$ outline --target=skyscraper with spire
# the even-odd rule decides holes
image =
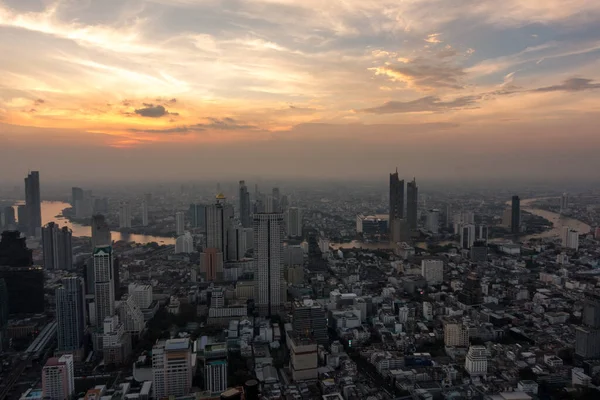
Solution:
[[[413,181],[407,183],[407,219],[410,230],[417,230],[418,214],[418,187],[416,183],[416,178],[413,178]]]

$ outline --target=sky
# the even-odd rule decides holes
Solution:
[[[40,170],[43,178],[50,181],[242,179],[248,176],[355,179],[384,178],[397,167],[402,176],[430,179],[597,179],[600,161],[600,2],[587,0],[262,0],[0,0],[0,180],[20,182],[28,170]]]

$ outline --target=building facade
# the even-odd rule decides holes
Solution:
[[[260,312],[266,315],[272,315],[277,313],[281,308],[283,301],[283,296],[281,292],[282,286],[282,275],[283,231],[283,215],[278,213],[267,213],[263,214],[255,214],[253,218],[254,232],[254,259],[258,285],[257,302]]]
[[[61,285],[55,290],[58,349],[59,352],[68,351],[75,351],[81,348],[84,343],[85,322],[86,318],[84,292],[84,284],[83,279],[76,277],[67,277],[62,279]]]
[[[31,171],[25,179],[25,202],[27,221],[28,228],[26,233],[31,236],[37,236],[42,227],[41,208],[40,183],[39,171]]]
[[[95,247],[93,257],[95,292],[95,317],[98,324],[102,324],[105,318],[114,315],[115,311],[115,298],[113,254],[111,246]]]
[[[67,227],[59,228],[59,226],[53,222],[49,222],[46,226],[42,228],[42,241],[44,264],[44,268],[47,270],[73,270],[72,244],[72,231]]]
[[[69,399],[75,390],[74,381],[74,377],[73,356],[69,354],[67,355],[63,355],[59,358],[55,357],[48,359],[42,371],[42,390],[44,399],[55,400],[62,400]]]

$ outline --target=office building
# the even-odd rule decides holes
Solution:
[[[241,224],[244,228],[252,228],[251,211],[250,195],[247,187],[244,180],[239,181],[239,216]]]
[[[180,236],[176,239],[175,248],[175,254],[187,254],[195,252],[193,238],[189,232],[185,232],[185,234]]]
[[[147,225],[148,227],[149,219],[148,215],[149,213],[149,204],[147,200],[143,198],[141,208],[142,213],[141,217],[142,221],[142,226],[146,227]]]
[[[476,229],[475,225],[471,224],[461,226],[460,237],[461,248],[466,249],[470,249],[473,245],[475,241],[476,237]]]
[[[446,347],[459,347],[463,348],[469,347],[470,342],[469,339],[469,330],[468,326],[460,322],[450,322],[448,321],[444,323],[444,343]]]
[[[282,284],[282,268],[281,261],[283,249],[283,214],[256,214],[253,216],[254,244],[254,254],[255,270],[257,275],[258,289],[257,304],[261,313],[265,315],[272,315],[277,314],[281,307],[283,302],[283,296],[281,292]]]
[[[437,285],[443,283],[444,275],[443,277],[444,269],[444,262],[441,260],[426,259],[421,261],[421,274],[425,279],[429,285]]]
[[[393,232],[393,225],[397,219],[404,219],[404,180],[399,180],[397,169],[396,172],[390,175],[389,180],[389,229],[390,233]]]
[[[307,337],[299,337],[292,333],[289,337],[288,340],[290,351],[290,368],[293,382],[308,380],[312,380],[318,378],[318,352],[317,350],[318,346],[315,340]]]
[[[569,249],[578,250],[579,244],[579,232],[572,230],[568,227],[563,227],[561,232],[561,236],[562,246]]]
[[[55,357],[49,358],[43,368],[42,375],[42,390],[44,399],[53,400],[63,400],[70,399],[75,390],[74,377],[74,365],[73,355],[69,354],[65,354],[59,358]]]
[[[227,261],[238,261],[244,258],[247,250],[248,250],[248,230],[252,231],[252,228],[245,228],[240,225],[230,228],[228,236],[228,250]]]
[[[290,207],[286,212],[286,220],[287,236],[291,238],[300,238],[303,236],[302,227],[303,229],[302,218],[302,210],[296,207]]]
[[[301,337],[313,339],[318,344],[323,345],[327,345],[329,341],[327,322],[326,310],[318,304],[309,299],[294,302],[292,306],[292,325],[293,331],[296,337]]]
[[[200,230],[200,232],[205,232],[206,227],[205,220],[205,206],[201,204],[190,204],[188,211],[188,215],[190,222],[191,228],[195,228]]]
[[[480,376],[485,376],[487,373],[487,350],[485,346],[470,346],[466,358],[465,365],[465,369],[471,377]]]
[[[228,361],[227,360],[227,343],[207,343],[199,354],[203,360],[204,364],[205,390],[209,392],[213,395],[218,395],[227,390]]]
[[[132,349],[130,334],[126,332],[124,323],[119,320],[119,318],[116,314],[103,319],[102,350],[104,364],[120,364],[124,363],[130,354]]]
[[[411,233],[409,225],[407,219],[397,219],[391,223],[390,242],[393,244],[410,241],[411,237]],[[363,229],[365,233],[373,231],[373,226],[369,223],[371,222],[368,218],[363,221]]]
[[[133,283],[128,285],[128,294],[133,300],[141,309],[145,309],[149,308],[153,301],[153,289],[151,285],[141,285]]]
[[[140,308],[132,296],[127,295],[123,295],[119,304],[118,311],[119,319],[123,324],[125,332],[137,337],[145,328],[144,316]]]
[[[221,193],[216,196],[216,203],[205,208],[206,234],[207,248],[216,248],[226,258],[228,254],[228,235],[232,226],[232,221],[234,217],[234,210],[232,206],[226,203],[226,197]]]
[[[115,294],[114,271],[114,262],[112,248],[110,245],[103,247],[95,247],[93,255],[95,291],[95,318],[98,323],[102,324],[106,317],[114,316],[115,312]]]
[[[119,211],[119,227],[122,229],[127,229],[132,227],[132,220],[131,207],[129,203],[125,202],[120,204]]]
[[[439,233],[440,211],[436,209],[432,209],[427,212],[426,217],[426,230],[431,233],[435,234]]]
[[[521,222],[520,201],[519,196],[513,196],[511,204],[511,231],[514,235],[520,233]]]
[[[416,178],[413,178],[413,181],[407,183],[407,202],[406,219],[409,225],[409,229],[413,231],[418,228],[418,187],[416,183]]]
[[[200,272],[202,277],[207,281],[218,281],[223,279],[223,256],[219,249],[215,248],[206,248],[200,255]]]
[[[84,285],[83,279],[76,277],[67,277],[62,279],[61,285],[55,290],[58,349],[59,352],[72,351],[76,351],[83,347],[84,341],[84,334],[86,323],[86,316],[84,296],[85,296]]]
[[[39,171],[31,171],[25,179],[25,202],[27,221],[28,228],[27,233],[30,236],[39,236],[42,224],[41,207],[40,184]]]
[[[177,212],[175,215],[175,226],[176,234],[179,235],[183,235],[183,234],[185,230],[185,216],[183,212]]]
[[[73,210],[73,214],[77,215],[77,210],[78,204],[80,207],[83,203],[84,196],[84,192],[82,188],[76,187],[72,187],[71,205],[72,205]]]
[[[192,379],[195,366],[195,355],[192,353],[190,341],[187,337],[183,339],[172,339],[160,342],[153,347],[152,352],[152,369],[154,398],[159,399],[166,398],[172,396],[183,396],[189,394],[192,386]]]
[[[49,222],[42,230],[42,240],[44,264],[44,268],[47,270],[73,270],[72,240],[72,231],[67,227],[59,228],[59,226],[53,222]]]
[[[277,213],[282,213],[283,211],[281,208],[281,199],[280,190],[277,186],[272,189],[272,196],[271,194],[270,198],[272,201],[270,209],[266,212]]]
[[[109,227],[103,215],[97,214],[92,217],[91,226],[91,234],[92,248],[108,246],[112,245],[111,232]]]

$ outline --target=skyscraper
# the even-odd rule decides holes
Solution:
[[[216,203],[205,208],[206,214],[205,218],[206,226],[206,234],[207,248],[215,248],[226,257],[228,253],[227,249],[228,245],[228,235],[231,228],[231,221],[234,216],[234,211],[232,206],[226,203],[226,197],[221,193],[216,196]]]
[[[520,205],[520,201],[519,196],[512,196],[511,215],[511,233],[516,234],[520,232],[521,220]]]
[[[191,391],[194,361],[192,361],[195,356],[191,351],[191,344],[188,338],[182,339],[172,339],[160,342],[153,347],[152,352],[152,369],[153,381],[152,388],[157,399],[172,396],[185,396]]]
[[[223,256],[221,252],[216,248],[206,248],[200,255],[200,271],[202,276],[208,281],[214,281],[222,279],[223,271]]]
[[[132,226],[131,220],[132,222],[131,208],[130,204],[126,202],[122,203],[121,204],[119,210],[119,226],[121,229],[126,228],[131,228]]]
[[[72,244],[72,231],[67,227],[59,228],[59,226],[53,222],[49,222],[42,230],[42,239],[44,263],[44,268],[47,270],[73,270]]]
[[[227,261],[236,261],[240,260],[245,257],[246,252],[248,249],[247,236],[247,231],[253,228],[245,228],[240,225],[230,228],[228,236],[228,250]]]
[[[112,245],[111,232],[109,227],[105,220],[105,216],[99,214],[92,217],[91,227],[92,225],[91,231],[92,239],[91,237],[92,244],[92,248],[108,246]]]
[[[69,399],[75,390],[74,381],[75,375],[74,377],[73,355],[69,354],[65,354],[58,358],[57,357],[49,358],[44,367],[43,366],[42,379],[42,390],[44,399],[53,400],[62,400]]]
[[[55,290],[56,304],[57,335],[58,339],[58,352],[75,351],[81,348],[84,342],[85,316],[84,287],[84,283],[82,279],[78,277],[67,277],[62,279],[62,284]]]
[[[19,231],[23,232],[26,234],[29,227],[28,220],[28,211],[26,205],[22,204],[17,206],[17,212],[18,222],[17,226]]]
[[[186,234],[181,235],[176,239],[175,248],[175,254],[188,254],[194,252],[194,243],[193,238],[189,232],[184,233]]]
[[[201,232],[205,232],[206,227],[205,220],[205,205],[201,204],[190,204],[188,212],[190,223],[193,228],[199,228]]]
[[[436,234],[439,232],[440,212],[440,211],[436,209],[432,209],[427,212],[426,227],[427,231]]]
[[[8,206],[3,209],[2,214],[2,223],[1,225],[3,229],[8,230],[12,230],[16,229],[16,225],[15,210],[12,206]]]
[[[185,230],[185,216],[183,212],[177,212],[175,215],[175,222],[176,234],[179,235],[183,235],[183,234]]]
[[[243,227],[247,228],[251,227],[252,223],[250,216],[251,214],[250,208],[251,209],[250,197],[248,189],[244,181],[243,180],[239,182],[239,207],[240,221]]]
[[[388,219],[389,229],[390,233],[394,231],[394,225],[398,219],[404,219],[404,180],[399,180],[397,169],[396,172],[390,175],[389,186],[389,221]]]
[[[115,311],[114,268],[113,252],[111,246],[95,247],[93,256],[95,291],[95,304],[96,310],[95,317],[98,325],[101,327],[105,318],[114,315]]]
[[[77,209],[82,206],[84,197],[84,192],[82,188],[76,187],[72,187],[71,206],[72,204],[73,210],[75,215],[77,215]]]
[[[142,226],[148,226],[148,211],[149,205],[147,200],[145,198],[142,202]]]
[[[566,192],[562,194],[561,199],[560,208],[560,212],[562,213],[568,210],[569,206],[569,196]]]
[[[27,234],[31,236],[36,236],[41,228],[42,224],[41,211],[40,180],[38,171],[31,171],[25,179],[25,199],[28,228]]]
[[[287,233],[288,237],[295,238],[302,237],[302,210],[296,207],[290,207],[286,212],[286,223]]]
[[[461,225],[460,239],[461,241],[461,247],[464,249],[470,249],[473,245],[475,241],[476,237],[476,229],[475,225],[471,224]]]
[[[254,256],[255,268],[258,278],[258,293],[257,304],[262,314],[267,315],[273,315],[277,313],[281,307],[283,302],[283,297],[281,291],[282,272],[281,261],[283,250],[283,214],[272,213],[270,214],[255,214],[253,218],[254,232]]]
[[[309,299],[307,300],[297,301],[292,304],[292,326],[294,334],[300,338],[307,338],[315,340],[318,344],[325,345],[329,343],[328,329],[327,324],[326,310],[318,304]]]
[[[600,297],[593,293],[587,293],[585,296],[583,312],[582,313],[582,326],[576,327],[576,334],[575,353],[579,356],[585,358],[598,358],[600,355]]]
[[[407,219],[410,230],[416,230],[418,222],[418,187],[416,183],[416,178],[413,178],[413,181],[407,183]]]
[[[9,309],[8,302],[9,304],[9,297],[8,288],[4,279],[0,277],[0,351],[2,347],[3,333],[8,323]]]

